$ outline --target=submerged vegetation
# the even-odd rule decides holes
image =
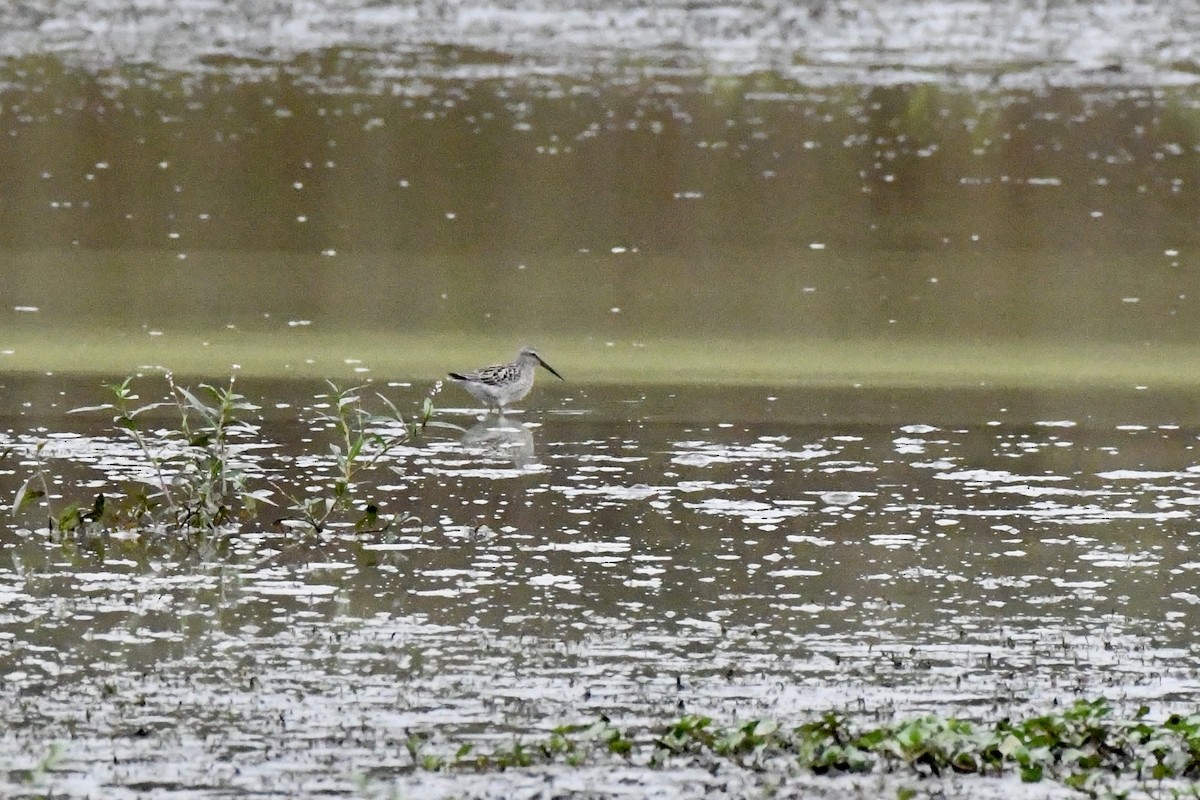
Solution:
[[[47,530],[53,534],[122,531],[193,533],[227,531],[260,518],[266,508],[274,508],[272,523],[279,527],[319,533],[329,524],[353,516],[357,530],[387,527],[393,518],[381,514],[378,506],[355,497],[357,481],[391,451],[420,437],[427,427],[448,424],[434,421],[433,392],[426,396],[420,410],[406,418],[382,393],[369,398],[360,387],[341,389],[330,381],[328,394],[318,395],[315,417],[304,421],[330,439],[327,454],[313,453],[313,459],[327,459],[331,478],[315,484],[306,479],[301,487],[287,485],[252,452],[271,445],[257,440],[260,407],[238,392],[234,375],[225,386],[202,384],[197,389],[181,386],[167,373],[165,397],[145,402],[135,390],[133,377],[108,387],[113,400],[100,405],[73,409],[71,413],[112,413],[114,435],[132,448],[119,453],[121,484],[97,494],[89,504],[56,504],[60,491],[46,454],[47,440],[37,440],[28,456],[29,475],[16,491],[10,508],[15,516],[39,508],[47,514]]]
[[[723,728],[706,716],[685,716],[645,738],[631,738],[604,717],[592,723],[557,727],[547,739],[534,743],[515,742],[508,748],[483,755],[465,744],[448,757],[429,754],[421,737],[409,738],[407,747],[414,769],[446,771],[492,771],[559,763],[574,766],[613,756],[661,767],[677,764],[679,758],[693,759],[713,768],[725,761],[756,771],[787,773],[788,763],[818,775],[885,773],[937,778],[954,774],[1001,777],[1017,774],[1022,782],[1053,781],[1091,797],[1126,796],[1131,782],[1155,782],[1164,797],[1200,797],[1195,780],[1200,778],[1200,714],[1172,715],[1159,723],[1149,721],[1150,708],[1143,706],[1130,718],[1117,717],[1106,699],[1081,700],[1061,712],[1019,720],[1004,719],[989,725],[960,719],[927,716],[876,727],[859,727],[843,716],[831,713],[790,729],[774,721],[758,719]],[[1177,787],[1166,784],[1171,781],[1187,781]]]

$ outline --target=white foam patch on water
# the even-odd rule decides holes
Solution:
[[[1098,477],[1109,480],[1156,480],[1168,478],[1184,478],[1191,479],[1195,477],[1194,473],[1174,471],[1163,471],[1128,469],[1118,469],[1097,473]]]
[[[586,453],[579,456],[577,460],[581,463],[590,463],[595,462],[621,464],[632,464],[644,462],[649,459],[645,456],[617,456],[605,454],[591,453]]]
[[[700,629],[713,633],[719,633],[721,629],[720,623],[710,620],[704,620],[687,617],[675,620],[675,624],[684,627]]]
[[[1060,588],[1085,589],[1098,589],[1103,588],[1109,585],[1109,581],[1082,580],[1072,581],[1056,577],[1053,577],[1049,580],[1056,586]]]
[[[335,594],[339,590],[336,586],[316,584],[310,584],[297,581],[281,581],[257,580],[246,585],[247,590],[263,595],[274,596],[287,596],[301,598],[327,596]]]
[[[444,588],[440,589],[424,589],[411,591],[414,597],[435,597],[456,598],[462,596],[463,592],[460,588]]]
[[[796,460],[803,461],[832,456],[836,452],[817,445],[810,445],[801,450],[786,450],[775,447],[750,445],[743,447],[712,444],[704,442],[679,442],[672,463],[684,466],[706,467],[718,464],[724,464],[763,461],[785,461]]]
[[[180,641],[185,638],[182,633],[159,633],[153,636],[144,630],[140,630],[136,633],[114,630],[105,632],[88,632],[82,635],[85,641],[108,642],[114,644],[137,645],[147,645],[159,640],[171,640]]]
[[[748,500],[735,500],[724,498],[710,498],[697,503],[685,503],[683,507],[709,515],[740,517],[747,525],[758,525],[762,526],[775,525],[789,518],[805,514],[804,509],[793,507],[782,507],[764,502]]]
[[[313,561],[297,567],[297,572],[301,574],[306,574],[330,571],[334,572],[343,571],[347,571],[351,572],[357,570],[357,565],[349,562],[323,561]]]
[[[534,551],[555,551],[585,553],[621,553],[631,551],[631,546],[628,542],[614,541],[573,541],[551,543],[530,549]]]
[[[800,569],[782,569],[766,572],[765,574],[771,577],[783,578],[804,577],[815,577],[823,574],[823,572],[818,570]]]
[[[1189,511],[1171,511],[1143,512],[1105,508],[1097,506],[1062,506],[1047,504],[1029,508],[999,509],[946,509],[952,513],[965,516],[1002,518],[1007,517],[1027,517],[1052,521],[1058,523],[1095,523],[1118,520],[1143,520],[1164,521],[1192,517]]]
[[[974,469],[952,472],[940,472],[933,477],[940,480],[967,481],[977,483],[1035,483],[1041,481],[1068,481],[1069,477],[1057,475],[1045,475],[1039,476],[1019,475],[1003,470]]]
[[[436,549],[433,544],[417,541],[411,541],[407,542],[381,543],[367,543],[362,545],[364,550],[383,551],[381,552],[394,551],[421,550]]]
[[[892,441],[896,452],[905,455],[910,455],[923,454],[926,450],[927,443],[924,439],[905,437],[899,437]]]
[[[1029,497],[1058,496],[1087,497],[1092,496],[1111,496],[1112,492],[1101,490],[1089,490],[1061,487],[1015,485],[1011,486],[988,487],[982,491],[986,494],[1014,494]]]
[[[527,582],[530,586],[545,587],[554,587],[569,590],[579,590],[581,587],[575,576],[562,574],[543,574],[529,578]]]
[[[633,486],[613,485],[589,486],[553,486],[553,490],[560,493],[569,498],[584,496],[596,496],[619,500],[643,500],[670,491],[670,487],[654,487],[643,484],[631,485]]]
[[[869,537],[868,542],[872,545],[888,548],[909,547],[920,543],[918,537],[912,534],[904,534],[894,533],[892,534],[876,534]]]
[[[737,488],[737,484],[712,481],[688,480],[686,481],[680,481],[674,488],[684,492],[719,491],[727,490]]]
[[[1096,567],[1114,568],[1118,569],[1134,567],[1154,567],[1161,563],[1162,557],[1161,553],[1147,551],[1125,552],[1116,548],[1096,548],[1078,555],[1080,561],[1093,563]]]
[[[877,466],[860,462],[842,461],[821,462],[820,473],[828,475],[842,473],[874,473],[880,471]]]
[[[875,496],[876,493],[872,492],[830,491],[818,493],[821,501],[829,505],[846,506],[853,504],[864,498]]]
[[[795,534],[790,534],[785,537],[787,542],[798,544],[807,544],[822,547],[830,547],[836,544],[834,540],[826,538],[809,535]]]
[[[990,576],[981,578],[977,580],[977,585],[982,589],[990,590],[1002,588],[1027,588],[1032,585],[1035,581],[1042,580],[1041,576],[1029,576],[1025,577],[1013,576],[1008,576],[994,577]]]
[[[518,468],[488,468],[473,466],[465,466],[459,467],[443,464],[439,466],[427,466],[422,469],[423,473],[434,476],[466,478],[482,478],[492,480],[504,480],[524,477],[530,473],[545,472],[550,468],[543,464],[532,464]]]

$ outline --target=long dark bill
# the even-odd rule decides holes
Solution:
[[[553,374],[561,380],[565,381],[565,379],[552,367],[546,362],[539,357],[537,359],[541,366]]]

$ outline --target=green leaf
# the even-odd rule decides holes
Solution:
[[[37,476],[30,476],[21,486],[14,495],[14,499],[11,508],[11,514],[15,516],[30,502],[45,493],[37,490],[30,491],[32,484]]]
[[[772,720],[757,720],[753,726],[753,734],[760,737],[767,737],[773,735],[777,731],[779,727],[778,723]]]
[[[714,748],[717,753],[722,754],[736,753],[740,750],[746,741],[747,737],[745,732],[739,729],[735,729],[720,737],[714,743]]]
[[[633,744],[632,740],[625,738],[618,737],[610,740],[608,744],[608,748],[611,753],[624,756],[630,754],[633,748]]]
[[[106,403],[101,405],[80,407],[74,408],[67,411],[68,414],[89,413],[100,411],[108,411],[115,410],[115,406]]]
[[[395,405],[386,397],[380,393],[376,393],[377,397],[387,406],[395,419],[401,420],[402,416]]]
[[[181,386],[175,386],[176,391],[185,398],[186,402],[196,410],[207,416],[212,414],[215,410],[208,406],[186,388]]]
[[[1084,791],[1091,781],[1090,774],[1085,772],[1080,772],[1071,774],[1062,779],[1062,783],[1067,787],[1075,790]]]
[[[915,731],[910,724],[897,732],[895,736],[896,741],[904,748],[908,750],[916,749],[920,743],[920,737],[919,732]]]
[[[80,509],[74,505],[70,505],[57,515],[56,522],[57,528],[61,531],[68,532],[76,529],[82,524],[82,519]]]
[[[958,752],[953,757],[951,761],[951,766],[955,771],[967,773],[979,772],[979,765],[974,754],[967,752]]]
[[[426,423],[425,427],[434,427],[448,429],[456,431],[460,433],[465,433],[467,429],[452,423],[438,420],[432,420]]]
[[[243,496],[268,505],[275,506],[279,505],[272,499],[274,493],[270,490],[266,489],[257,489],[259,490],[246,491]]]
[[[1014,754],[1024,750],[1024,745],[1021,740],[1011,733],[998,745],[998,749],[1005,757],[1012,757]]]
[[[172,403],[162,402],[154,402],[140,407],[126,413],[125,416],[128,418],[133,418],[145,412],[163,408],[171,407]]]

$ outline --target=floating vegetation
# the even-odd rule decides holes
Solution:
[[[818,775],[907,772],[920,777],[943,777],[951,774],[1001,777],[1016,774],[1025,783],[1053,781],[1093,797],[1113,791],[1118,783],[1200,779],[1200,711],[1187,716],[1174,714],[1159,723],[1149,721],[1150,708],[1143,706],[1130,718],[1116,717],[1107,699],[1081,700],[1059,713],[985,724],[954,718],[926,716],[876,727],[862,727],[832,712],[791,729],[762,718],[727,727],[719,726],[708,716],[685,715],[648,739],[629,737],[604,716],[593,723],[558,727],[538,743],[518,742],[485,755],[464,744],[449,758],[428,754],[423,737],[410,737],[407,746],[414,769],[493,771],[557,763],[576,766],[614,756],[668,769],[682,757],[707,762],[734,761],[739,767],[765,771],[785,771],[787,762]],[[1171,796],[1197,797],[1195,785],[1185,791],[1174,789]]]

